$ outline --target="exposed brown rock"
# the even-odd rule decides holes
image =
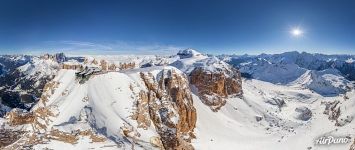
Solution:
[[[107,71],[108,69],[108,64],[105,60],[101,60],[100,62],[100,66],[103,71]]]
[[[98,65],[98,61],[95,59],[90,63],[97,65]]]
[[[52,108],[50,107],[45,107],[45,106],[49,96],[54,93],[55,88],[58,86],[58,82],[50,82],[45,85],[44,90],[44,91],[40,100],[44,106],[44,107],[39,107],[30,112],[23,112],[22,110],[18,109],[13,109],[11,112],[7,113],[6,117],[10,125],[14,126],[27,124],[31,124],[33,128],[37,130],[42,129],[46,129],[46,126],[49,124],[50,118],[56,116],[50,109]]]
[[[355,150],[355,138],[354,141],[352,145],[351,145],[349,150]]]
[[[86,130],[82,131],[78,130],[77,132],[79,132],[79,135],[84,136],[88,136],[91,140],[92,143],[101,142],[105,142],[106,140],[106,138],[104,137],[99,136],[96,134],[95,134],[90,130]]]
[[[44,129],[42,130],[47,130],[47,127],[52,120],[51,121],[50,117],[54,117],[58,115],[54,114],[51,110],[51,107],[39,107],[33,111],[33,113],[35,117],[34,121],[32,125],[32,126],[34,129],[35,130],[39,130]]]
[[[10,145],[20,139],[23,134],[25,133],[24,131],[20,131],[7,129],[0,129],[0,149],[1,149],[9,145]]]
[[[75,144],[76,144],[79,139],[79,136],[88,136],[91,140],[91,142],[102,142],[106,141],[106,138],[104,137],[99,136],[95,134],[90,130],[83,130],[85,131],[77,130],[75,131],[70,133],[61,131],[57,129],[52,129],[46,136],[47,139],[56,140],[68,143]]]
[[[61,69],[76,70],[78,70],[82,68],[82,65],[78,64],[68,64],[64,63],[62,64],[61,65]]]
[[[79,138],[76,136],[72,134],[61,131],[58,130],[58,129],[55,129],[51,130],[49,134],[47,136],[48,139],[56,140],[72,144],[76,144]]]
[[[132,116],[131,115],[132,119],[137,120],[138,124],[138,126],[136,127],[146,129],[151,126],[151,122],[149,114],[148,96],[145,91],[141,91],[139,94],[139,101],[136,102],[136,114],[135,112]]]
[[[151,120],[160,136],[164,149],[183,149],[187,150],[193,148],[189,142],[195,136],[192,136],[196,121],[196,111],[193,105],[192,97],[188,82],[185,76],[176,72],[174,69],[164,69],[159,74],[159,79],[157,82],[156,79],[151,73],[145,73],[141,72],[141,76],[148,90],[147,92],[143,91],[139,93],[139,98],[137,106],[137,113],[134,115],[136,119],[143,128],[150,126],[150,120]],[[155,145],[159,145],[155,141]],[[157,138],[153,139],[157,141]]]
[[[328,115],[328,119],[331,120],[337,120],[339,118],[340,114],[340,106],[337,104],[341,103],[339,101],[335,101],[333,102],[329,102],[325,103],[326,106],[324,112],[322,113]]]
[[[117,67],[115,64],[110,64],[108,68],[109,71],[115,71]]]
[[[56,89],[59,85],[59,82],[53,81],[49,81],[51,82],[46,83],[45,87],[43,88],[43,92],[39,102],[42,106],[38,105],[40,106],[36,108],[31,112],[34,118],[31,123],[33,128],[35,131],[42,130],[46,130],[48,125],[49,124],[51,120],[49,119],[52,117],[54,117],[59,114],[57,114],[53,113],[51,109],[53,109],[53,107],[48,107],[46,103],[48,102],[48,98],[54,93]]]
[[[160,137],[154,136],[150,138],[150,144],[153,145],[153,146],[158,148],[162,150],[163,148],[164,150],[164,147],[161,141]]]
[[[31,145],[44,144],[45,142],[43,138],[43,136],[38,136],[37,133],[31,133],[33,134],[28,134],[27,136],[28,140],[26,140],[26,144],[24,145]]]
[[[136,143],[137,139],[141,136],[140,133],[139,133],[131,126],[127,124],[124,124],[124,126],[121,126],[120,129],[120,133],[124,136],[133,140],[132,142]]]
[[[341,114],[340,103],[340,101],[335,101],[331,102],[323,102],[326,106],[324,112],[322,113],[328,115],[328,119],[330,120],[334,120],[336,122],[335,124],[336,126],[340,126],[344,125],[345,122],[341,123],[340,123],[338,119]]]
[[[240,72],[236,69],[230,68],[230,70],[224,69],[224,70],[212,72],[199,67],[193,70],[190,75],[190,80],[191,84],[195,86],[198,90],[198,94],[202,100],[204,104],[209,105],[212,110],[217,111],[223,106],[225,105],[226,101],[225,99],[230,95],[242,95],[242,85]]]
[[[130,69],[134,69],[135,67],[135,63],[134,62],[130,62],[128,63],[120,63],[119,67],[121,70]]]
[[[6,115],[6,118],[8,118],[8,121],[11,126],[15,126],[20,125],[33,123],[35,118],[36,117],[32,114],[34,113],[29,112],[25,113],[26,112],[22,112],[18,109],[14,109]]]
[[[49,97],[53,94],[54,94],[55,90],[59,85],[59,82],[53,81],[49,81],[51,82],[47,82],[44,87],[43,90],[43,92],[40,98],[39,102],[40,102],[45,106],[46,106],[46,102],[47,102]]]

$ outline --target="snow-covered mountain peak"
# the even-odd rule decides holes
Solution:
[[[206,71],[213,72],[230,71],[231,67],[230,65],[225,62],[214,56],[209,56],[203,55],[199,53],[192,49],[182,50],[184,51],[190,51],[188,52],[184,52],[178,53],[181,59],[179,59],[172,63],[170,65],[175,67],[184,72],[189,75],[195,68],[200,68]],[[187,56],[189,55],[192,57],[184,57]]]
[[[290,84],[295,86],[299,85],[305,88],[308,88],[322,95],[327,96],[343,94],[350,90],[352,86],[351,82],[346,79],[341,74],[337,69],[326,69],[321,71],[311,70],[306,71],[304,74]]]
[[[182,50],[181,50],[176,54],[179,55],[181,59],[187,58],[196,57],[202,56],[202,54],[196,50],[189,48],[188,49]]]
[[[40,78],[43,76],[54,75],[57,71],[59,68],[59,64],[56,60],[50,59],[44,59],[40,57],[34,57],[33,59],[26,64],[22,66],[18,67],[18,70],[23,73],[29,76],[33,76],[35,75]]]
[[[60,63],[67,61],[67,58],[64,53],[58,53],[54,54],[45,54],[39,57],[42,59],[49,60],[57,61],[55,62]]]

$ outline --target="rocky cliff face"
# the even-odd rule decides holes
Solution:
[[[355,139],[354,141],[349,150],[355,150]]]
[[[53,55],[49,54],[45,54],[39,57],[42,59],[55,61],[59,63],[61,63],[67,61],[68,59],[65,55],[64,53],[58,53]]]
[[[193,105],[192,97],[187,78],[182,74],[177,73],[177,70],[173,69],[164,70],[159,73],[157,79],[150,73],[141,72],[140,75],[148,90],[139,92],[140,98],[137,104],[138,111],[133,117],[138,121],[141,127],[145,127],[150,126],[150,120],[152,120],[153,124],[160,136],[162,144],[164,149],[193,149],[189,142],[195,137],[193,133],[196,122],[196,111]]]
[[[323,113],[324,114],[328,115],[328,119],[331,120],[336,121],[335,125],[339,126],[340,124],[338,123],[338,119],[341,114],[340,103],[339,101],[334,101],[332,102],[326,102],[325,105],[326,106],[325,109]]]
[[[242,86],[241,75],[239,71],[216,57],[212,56],[207,56],[200,53],[195,50],[191,49],[181,51],[176,55],[180,56],[180,60],[175,61],[171,65],[176,67],[184,72],[188,75],[190,80],[190,84],[196,89],[197,94],[200,98],[204,104],[208,105],[214,111],[218,111],[221,107],[225,105],[227,96],[235,96],[242,95]]]
[[[19,131],[7,129],[0,129],[0,149],[3,149],[7,146],[15,142],[19,139],[20,139],[24,132],[25,131]]]
[[[212,110],[216,111],[226,104],[226,98],[230,95],[242,95],[242,89],[240,72],[235,69],[227,70],[223,70],[219,72],[213,72],[206,70],[203,68],[198,67],[193,70],[190,75],[190,80],[192,85],[193,85],[198,89],[198,93],[200,97],[206,105],[210,106]]]

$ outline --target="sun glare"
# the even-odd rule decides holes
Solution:
[[[302,30],[298,28],[295,28],[291,30],[291,34],[296,37],[298,37],[302,35],[303,33],[303,31]]]

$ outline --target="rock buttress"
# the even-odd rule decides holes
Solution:
[[[242,85],[241,76],[239,71],[233,68],[227,69],[222,69],[218,71],[210,71],[205,69],[201,67],[197,67],[191,72],[190,77],[190,83],[196,87],[198,91],[198,94],[204,104],[208,105],[214,111],[218,111],[221,107],[225,105],[226,99],[229,95],[242,95]]]
[[[156,77],[151,73],[145,73],[141,72],[140,75],[148,90],[140,92],[141,109],[139,109],[141,116],[140,118],[138,113],[137,118],[143,121],[145,125],[150,126],[142,110],[145,110],[149,112],[149,117],[152,121],[159,135],[163,145],[163,149],[185,149],[183,150],[194,149],[190,143],[191,139],[195,137],[193,133],[196,122],[196,110],[193,105],[192,97],[187,78],[184,74],[172,69],[164,69]]]

